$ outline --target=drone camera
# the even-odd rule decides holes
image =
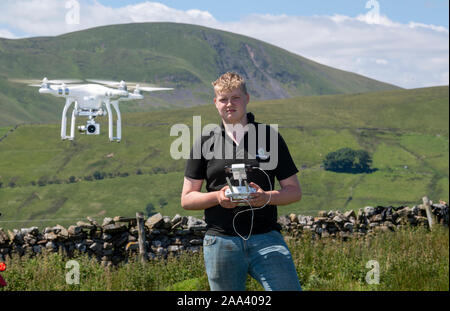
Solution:
[[[79,126],[78,128],[80,132],[80,133],[88,135],[99,135],[100,133],[100,124],[96,123],[93,121],[88,121],[87,125],[85,126]]]
[[[100,131],[100,125],[98,124],[91,124],[87,126],[87,131],[85,132],[89,135],[98,135]]]

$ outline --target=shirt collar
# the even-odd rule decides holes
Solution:
[[[255,115],[254,117],[253,113],[249,112],[247,114],[247,118],[248,124],[252,123],[253,125],[255,122]],[[223,121],[221,121],[220,124],[221,129],[225,134],[225,127]]]

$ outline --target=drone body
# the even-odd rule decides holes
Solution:
[[[141,87],[139,84],[132,83],[96,80],[86,80],[94,83],[84,84],[72,84],[83,82],[79,80],[49,80],[45,77],[40,84],[29,84],[30,86],[39,87],[39,94],[49,94],[58,97],[65,98],[66,102],[62,113],[61,128],[61,140],[74,140],[75,136],[75,131],[76,117],[80,116],[89,117],[86,126],[79,126],[78,130],[82,133],[89,135],[98,135],[100,132],[100,125],[94,122],[96,117],[108,115],[109,135],[109,141],[121,142],[121,116],[119,106],[119,101],[141,100],[145,97],[140,93],[143,91],[149,92],[156,91],[172,90],[172,88]],[[67,135],[67,112],[72,104],[74,104],[72,115],[70,131],[70,135]],[[116,135],[113,132],[113,116],[111,106],[114,108],[117,116]],[[30,82],[32,80],[15,80],[15,82],[24,83]],[[128,90],[128,86],[135,91],[131,93]]]

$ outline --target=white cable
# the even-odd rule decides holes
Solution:
[[[245,199],[243,200],[247,202],[251,209],[247,209],[239,212],[234,215],[233,219],[233,228],[236,233],[240,237],[244,240],[247,241],[250,237],[252,233],[254,216],[254,210],[258,210],[264,208],[271,200],[271,195],[272,197],[271,191],[273,190],[272,188],[272,184],[269,175],[263,170],[258,167],[252,167],[258,169],[264,173],[267,177],[270,185],[269,198],[267,202],[262,206],[257,208],[253,208],[249,201]],[[235,220],[238,214],[249,211],[250,210],[252,213],[251,222],[249,234],[247,238],[245,238],[241,235],[239,233],[236,229],[235,224]]]

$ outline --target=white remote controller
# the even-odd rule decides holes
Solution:
[[[228,188],[225,192],[225,197],[230,198],[232,202],[239,203],[246,203],[246,201],[250,200],[250,194],[255,193],[256,193],[256,190],[252,187],[248,186],[248,188],[245,186],[233,186],[232,189]]]

